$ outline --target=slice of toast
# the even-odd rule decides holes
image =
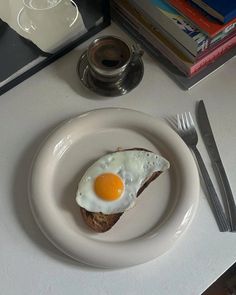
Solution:
[[[81,212],[84,222],[93,230],[100,233],[105,232],[112,228],[120,218],[121,217],[123,213],[105,214],[104,214],[100,212],[91,212],[81,207],[80,208]],[[146,182],[140,188],[137,193],[137,197],[142,193],[144,189],[162,173],[161,171],[156,171],[158,172],[154,172],[150,178],[146,180]],[[152,152],[148,150],[143,148],[134,148],[130,149],[119,149],[119,151],[137,150],[150,152]]]
[[[93,230],[96,232],[100,233],[105,232],[112,228],[120,218],[121,217],[123,213],[105,214],[104,214],[100,212],[91,212],[81,207],[80,208],[84,222]],[[157,171],[159,172],[154,172],[151,177],[147,180],[139,190],[137,194],[137,197],[142,193],[144,189],[162,173],[161,171]]]

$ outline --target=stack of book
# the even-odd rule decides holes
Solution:
[[[160,65],[186,89],[188,89],[217,69],[227,61],[236,55],[236,0],[138,0],[111,0],[111,6],[112,18],[120,24],[144,46],[148,50],[156,56]]]

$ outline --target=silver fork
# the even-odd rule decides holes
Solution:
[[[194,125],[194,122],[190,113],[185,113],[181,115],[177,114],[177,124],[178,132],[184,141],[193,152],[198,163],[199,168],[207,190],[208,194],[208,200],[215,216],[216,221],[221,232],[229,231],[230,227],[223,209],[213,185],[200,153],[197,148],[198,138],[197,132]]]

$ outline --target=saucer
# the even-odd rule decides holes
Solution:
[[[77,70],[80,79],[84,86],[96,93],[100,95],[113,97],[122,95],[126,94],[138,86],[142,79],[144,71],[144,66],[141,57],[137,58],[137,60],[129,65],[129,68],[127,74],[122,82],[118,84],[113,83],[108,85],[107,84],[95,81],[92,77],[90,73],[87,57],[87,52],[85,51],[81,56],[78,63]]]
[[[36,24],[34,22],[28,15],[25,7],[22,7],[17,16],[17,22],[20,28],[27,33],[33,33],[38,29]],[[79,15],[79,11],[76,3],[72,0],[70,0],[71,6],[67,5],[63,11],[63,13],[66,15],[65,19],[65,23],[68,28],[72,27],[76,21]],[[70,15],[71,9],[72,7],[73,11],[73,15]],[[67,16],[66,9],[68,9],[68,14]]]

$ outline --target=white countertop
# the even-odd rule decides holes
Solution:
[[[204,100],[233,193],[236,194],[236,156],[235,152],[236,140],[236,118],[235,114],[236,104],[235,93],[236,59],[232,59],[223,67],[189,91],[183,91],[158,67],[154,59],[147,54],[144,55],[145,73],[141,84],[134,90],[125,96],[105,99],[95,95],[82,87],[76,74],[76,64],[80,55],[90,40],[0,97],[0,134],[1,138],[0,151],[0,235],[1,239],[0,248],[0,294],[8,295],[23,294],[55,294],[60,295],[87,294],[124,294],[199,295],[236,261],[236,233],[220,233],[215,222],[204,193],[201,188],[199,206],[193,222],[186,233],[170,251],[153,261],[131,268],[113,271],[96,269],[79,264],[59,252],[44,236],[38,228],[31,214],[27,197],[27,181],[30,165],[39,144],[58,123],[89,110],[107,107],[123,107],[138,110],[162,118],[189,110],[194,114],[197,100]],[[198,146],[214,181],[214,177],[206,150],[200,136]],[[116,34],[124,36],[123,32],[113,25],[99,34]]]

